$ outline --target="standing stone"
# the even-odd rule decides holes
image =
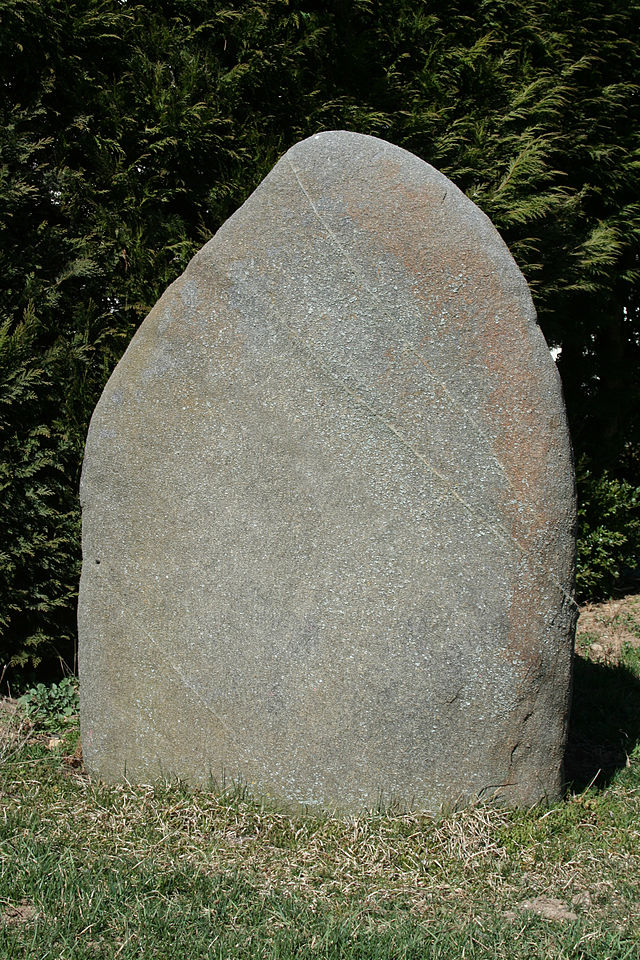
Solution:
[[[374,137],[330,131],[296,144],[172,284],[142,324],[106,387],[90,425],[81,486],[84,555],[79,608],[82,737],[87,769],[104,779],[179,776],[191,782],[239,782],[281,800],[353,810],[396,799],[427,810],[474,794],[524,804],[559,795],[568,709],[575,605],[572,599],[575,509],[572,459],[559,378],[541,332],[526,283],[489,219],[443,175],[415,156]]]

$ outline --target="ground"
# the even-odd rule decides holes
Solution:
[[[576,649],[581,653],[586,653],[592,660],[608,662],[619,662],[622,650],[625,643],[640,649],[640,594],[634,594],[596,604],[587,604],[581,608],[576,633]]]
[[[437,817],[389,809],[345,817],[309,812],[294,815],[237,791],[222,794],[174,783],[103,785],[82,771],[77,718],[65,716],[71,691],[41,697],[49,710],[32,726],[14,699],[0,702],[0,845],[0,957],[29,960],[59,957],[68,960],[243,960],[380,960],[384,957],[423,960],[464,957],[470,960],[640,960],[640,594],[583,609],[578,626],[572,713],[567,759],[567,791],[562,801],[514,811],[482,803],[448,811]]]

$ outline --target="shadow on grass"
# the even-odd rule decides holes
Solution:
[[[568,741],[565,756],[565,778],[568,785],[579,792],[592,783],[604,788],[618,771],[627,765],[629,756],[640,741],[640,680],[630,668],[622,663],[614,665],[594,662],[576,654],[574,664],[574,682]]]

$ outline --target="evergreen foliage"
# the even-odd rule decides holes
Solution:
[[[639,148],[640,0],[323,0],[157,0],[152,5],[122,0],[3,0],[0,10],[0,484],[0,661],[21,665],[25,680],[40,658],[72,660],[79,555],[77,485],[88,419],[107,377],[145,314],[196,251],[257,185],[283,151],[301,138],[323,129],[344,128],[380,135],[413,151],[448,174],[495,221],[530,283],[547,340],[563,349],[559,360],[577,454],[588,454],[593,472],[636,486],[640,483],[638,388],[640,341],[639,253],[640,247]]]
[[[0,327],[0,531],[0,634],[20,641],[9,648],[14,666],[27,667],[40,662],[43,645],[49,658],[67,658],[74,649],[74,631],[69,615],[75,601],[79,572],[79,507],[75,493],[81,449],[71,441],[64,419],[64,394],[69,355],[62,340],[46,348],[38,347],[39,323],[28,307],[23,320],[13,330],[6,319]]]
[[[640,576],[640,487],[635,487],[626,481],[610,477],[606,472],[595,476],[590,469],[585,459],[579,465],[577,475],[578,489],[581,494],[578,515],[579,528],[578,537],[577,590],[584,601],[596,601],[600,598],[611,596],[620,585],[637,583]]]

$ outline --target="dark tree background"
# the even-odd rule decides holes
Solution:
[[[0,0],[0,656],[15,684],[74,662],[76,597],[79,572],[79,472],[88,420],[107,377],[150,307],[196,251],[240,204],[291,144],[321,129],[344,128],[379,135],[412,151],[444,171],[494,220],[532,287],[542,327],[549,343],[562,349],[559,358],[579,472],[581,530],[578,583],[583,598],[609,593],[640,554],[640,260],[640,3],[636,0],[406,0],[161,0],[140,4],[119,0]]]

